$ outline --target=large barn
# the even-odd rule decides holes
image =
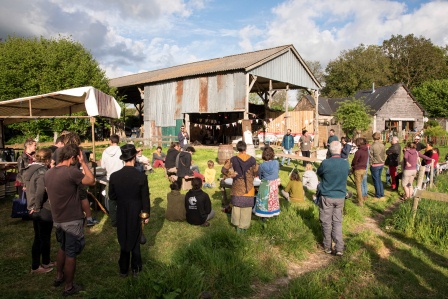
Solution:
[[[248,129],[256,130],[262,128],[265,120],[265,114],[258,111],[252,111],[249,105],[249,99],[250,93],[256,93],[261,97],[266,107],[277,90],[291,90],[304,89],[316,97],[321,86],[295,48],[291,44],[268,49],[197,62],[116,78],[110,80],[110,85],[116,87],[118,91],[118,95],[124,98],[125,102],[132,103],[143,112],[144,128],[144,137],[150,141],[159,140],[153,137],[177,135],[181,124],[185,124],[190,133],[191,141],[197,140],[201,141],[204,136],[211,136],[212,143],[229,143],[234,136],[242,135],[242,131]],[[289,126],[287,114],[285,120],[285,127]]]

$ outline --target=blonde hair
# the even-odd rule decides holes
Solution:
[[[312,164],[308,163],[305,168],[306,171],[313,170],[313,168]]]

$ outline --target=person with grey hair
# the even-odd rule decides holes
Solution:
[[[344,242],[342,236],[342,226],[344,202],[347,191],[346,184],[350,169],[348,161],[340,157],[342,147],[339,141],[332,141],[329,146],[331,158],[323,160],[316,173],[320,178],[320,183],[319,188],[320,192],[319,211],[319,217],[322,227],[324,252],[329,254],[333,253],[338,256],[342,256],[344,249]],[[333,250],[333,241],[335,245]]]
[[[401,147],[399,143],[399,140],[397,136],[393,136],[392,139],[391,146],[386,150],[386,154],[387,156],[385,164],[389,166],[389,171],[391,179],[391,188],[394,190],[398,190],[397,178],[398,172],[397,174],[397,169],[400,161]]]

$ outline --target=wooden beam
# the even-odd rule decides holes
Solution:
[[[77,118],[89,118],[92,116],[42,116],[38,115],[40,116],[0,116],[0,119],[11,119],[15,118],[20,119],[44,119],[42,118],[51,119],[58,119]]]
[[[447,193],[443,193],[433,192],[425,190],[417,190],[415,197],[420,197],[418,198],[426,199],[443,202],[448,202],[448,195]]]

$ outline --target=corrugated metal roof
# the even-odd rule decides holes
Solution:
[[[152,71],[130,75],[122,77],[111,79],[109,83],[111,86],[120,87],[144,84],[164,81],[193,76],[244,69],[246,71],[257,67],[291,49],[303,65],[312,78],[316,85],[320,87],[320,83],[315,79],[300,56],[292,45],[286,45],[278,47],[234,55],[208,60],[190,63]]]

